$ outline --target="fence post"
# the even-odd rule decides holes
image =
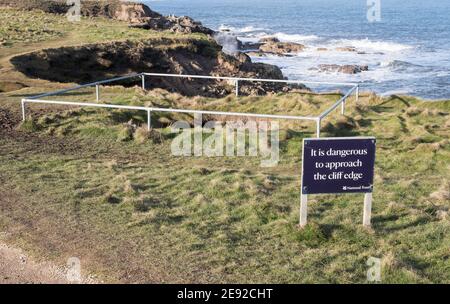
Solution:
[[[345,109],[346,99],[344,99],[341,104],[341,115],[344,115],[345,113]]]
[[[145,75],[143,74],[141,75],[142,83],[142,88],[145,92],[146,89],[145,82]]]
[[[235,92],[237,98],[239,95],[239,80],[236,80],[236,91]]]
[[[360,102],[359,101],[359,83],[356,87],[356,103]]]
[[[147,130],[150,131],[151,129],[151,111],[149,108],[147,111]]]
[[[26,112],[25,105],[25,101],[23,98],[21,102],[22,110],[22,117],[24,122],[26,119],[26,115],[25,110]]]
[[[99,102],[100,98],[100,88],[98,84],[96,86],[96,101]]]
[[[319,138],[320,138],[321,121],[321,119],[319,116],[316,121],[316,137]]]
[[[300,215],[300,223],[299,223],[301,228],[305,227],[307,223],[307,206],[308,196],[302,193],[301,196]]]
[[[363,225],[366,227],[370,227],[371,225],[371,218],[372,202],[373,194],[371,193],[366,193],[364,199],[364,206],[363,221]]]

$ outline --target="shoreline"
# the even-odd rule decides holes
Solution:
[[[204,14],[200,8],[182,6],[181,1],[175,1],[171,4],[163,3],[146,2],[155,9],[164,13],[185,13],[198,19],[214,30],[227,30],[235,34],[240,39],[244,37],[244,42],[256,42],[264,36],[274,36],[285,42],[291,42],[303,44],[312,47],[294,58],[266,58],[258,61],[277,65],[282,68],[284,74],[291,79],[309,79],[326,81],[333,77],[338,78],[340,82],[363,82],[371,85],[378,94],[386,95],[392,92],[432,100],[450,99],[450,90],[444,85],[450,82],[450,67],[448,59],[450,55],[448,48],[449,39],[438,39],[432,40],[421,34],[406,36],[401,33],[397,35],[383,35],[382,24],[364,24],[368,20],[361,20],[349,29],[341,28],[342,24],[336,23],[336,34],[329,27],[312,24],[307,13],[308,6],[292,3],[292,8],[303,8],[298,12],[302,17],[298,23],[276,17],[280,11],[289,17],[291,12],[281,7],[265,2],[273,11],[268,12],[252,10],[244,17],[237,19],[239,15],[232,10],[236,8],[248,8],[251,4],[243,3],[229,4],[223,7],[218,6],[211,14]],[[341,75],[324,75],[320,76],[309,71],[310,68],[317,68],[318,64],[359,65],[369,65],[369,71],[358,75],[358,79],[354,78],[350,79]],[[342,53],[316,52],[316,49],[341,47],[352,46],[367,54],[358,54],[352,57]],[[206,1],[199,1],[198,5],[208,8],[217,6]],[[360,24],[364,31],[355,30]],[[437,38],[444,38],[437,32]],[[320,10],[316,17],[320,19]],[[354,8],[351,4],[344,6]],[[224,16],[230,16],[229,20]],[[315,7],[313,3],[309,6]]]

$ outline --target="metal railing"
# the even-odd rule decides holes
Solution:
[[[348,98],[355,92],[356,102],[358,102],[359,96],[359,83],[346,83],[318,82],[294,80],[268,79],[211,76],[191,75],[152,73],[139,73],[81,85],[70,88],[38,95],[27,98],[21,100],[23,121],[26,120],[26,103],[52,104],[74,106],[94,107],[116,109],[123,109],[143,111],[147,111],[147,124],[149,131],[151,128],[151,112],[165,112],[195,114],[234,116],[277,119],[300,120],[314,121],[316,124],[316,136],[320,138],[321,121],[340,105],[342,115],[345,111],[345,105]],[[196,110],[149,107],[131,106],[107,104],[96,103],[74,102],[50,100],[40,99],[46,97],[60,95],[68,92],[90,87],[95,87],[96,101],[100,102],[100,85],[135,78],[141,78],[142,84],[142,89],[146,90],[146,77],[169,77],[199,79],[226,80],[235,82],[235,94],[239,97],[239,82],[245,81],[248,82],[266,82],[277,83],[300,84],[346,86],[352,88],[329,108],[318,116],[299,116],[251,113],[226,112],[218,111]]]

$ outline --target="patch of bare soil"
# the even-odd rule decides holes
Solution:
[[[27,86],[19,82],[7,81],[0,81],[0,93],[3,92],[10,92],[22,89],[26,87],[28,87]]]
[[[151,155],[141,154],[130,154],[112,143],[106,141],[102,141],[100,147],[97,139],[83,139],[75,137],[57,137],[37,132],[29,132],[21,131],[17,128],[21,122],[20,108],[16,108],[8,109],[0,107],[0,145],[2,148],[0,151],[0,156],[10,154],[17,159],[24,157],[28,154],[47,154],[52,155],[80,157],[92,159],[97,159],[115,157],[119,162],[138,161],[148,161]],[[49,113],[48,111],[54,112],[67,110],[67,107],[56,107],[52,109],[44,108],[37,108],[33,109],[34,114],[38,117]],[[2,176],[0,173],[0,185]]]
[[[0,242],[0,284],[66,284],[70,283],[67,279],[65,269],[47,262],[40,263],[35,261],[24,253],[23,251]]]
[[[97,230],[87,223],[79,222],[71,229],[67,229],[67,218],[58,213],[49,209],[38,210],[28,207],[33,204],[28,197],[23,197],[10,188],[0,187],[0,210],[15,224],[6,226],[7,235],[3,238],[8,241],[20,235],[30,235],[29,231],[33,231],[33,235],[27,238],[39,252],[38,256],[44,257],[48,254],[57,254],[63,257],[79,257],[81,269],[81,283],[91,284],[108,282],[135,283],[150,283],[174,281],[174,277],[168,277],[164,270],[158,268],[159,261],[155,260],[154,267],[145,266],[139,262],[148,257],[140,254],[140,241],[131,239],[116,239],[116,236],[110,234],[110,230],[102,231]],[[68,281],[57,274],[68,273],[65,267],[57,267],[51,263],[29,263],[29,268],[24,267],[21,257],[22,251],[15,251],[13,247],[11,252],[5,250],[8,254],[4,255],[0,252],[0,276],[4,277],[0,280],[0,284],[9,282],[40,283],[42,279],[52,279],[51,283],[58,283],[63,278],[62,284]],[[105,252],[105,242],[112,244],[116,242],[118,250],[109,253]],[[54,200],[50,197],[39,196],[39,198],[33,197],[32,200],[41,200],[44,204]],[[104,274],[102,276],[86,274],[87,269]],[[43,276],[34,276],[35,272],[39,274],[40,270],[45,271]],[[4,244],[2,237],[0,233],[0,244]],[[25,261],[32,261],[25,256]],[[128,250],[119,250],[126,247]]]
[[[18,122],[17,117],[16,117],[8,110],[0,108],[0,130],[9,131],[13,130],[15,126],[16,126]]]
[[[21,120],[20,114],[15,111],[14,112],[4,108],[0,108],[0,136],[5,142],[12,142],[21,147],[27,151],[34,151],[37,153],[54,153],[64,155],[78,154],[78,152],[82,150],[79,143],[75,140],[71,139],[53,137],[42,134],[30,132],[24,132],[17,130]],[[46,109],[38,109],[34,111],[41,115],[47,114]]]
[[[13,235],[6,232],[0,232],[0,284],[71,284],[75,283],[90,284],[94,284],[98,282],[91,276],[85,276],[81,273],[75,276],[73,271],[66,265],[58,265],[52,262],[44,260],[38,261],[21,249],[11,244],[9,240],[13,238]],[[0,202],[1,211],[6,212],[9,203],[13,203],[17,206],[21,199],[12,191],[7,191],[3,192],[0,188],[1,197]]]

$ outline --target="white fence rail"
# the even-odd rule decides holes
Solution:
[[[74,106],[135,110],[147,112],[148,128],[151,129],[151,112],[165,112],[195,114],[234,116],[276,119],[299,120],[314,121],[316,124],[316,136],[320,138],[320,130],[322,120],[338,107],[341,106],[341,114],[344,114],[346,101],[355,91],[356,101],[358,103],[359,93],[359,83],[353,83],[316,82],[295,80],[265,79],[230,77],[191,75],[168,74],[156,73],[140,73],[81,85],[66,89],[42,94],[27,98],[21,100],[23,120],[26,120],[26,103],[52,104]],[[146,90],[146,77],[169,77],[199,79],[224,80],[234,81],[236,86],[236,96],[239,96],[239,81],[254,82],[265,82],[295,84],[304,84],[323,85],[342,86],[351,87],[348,92],[330,107],[318,116],[302,116],[282,115],[249,113],[227,112],[201,110],[179,109],[149,107],[131,106],[107,104],[63,101],[51,100],[45,100],[41,98],[59,95],[89,87],[96,87],[96,101],[100,102],[100,85],[128,79],[137,78],[141,78],[142,84],[142,88]]]

